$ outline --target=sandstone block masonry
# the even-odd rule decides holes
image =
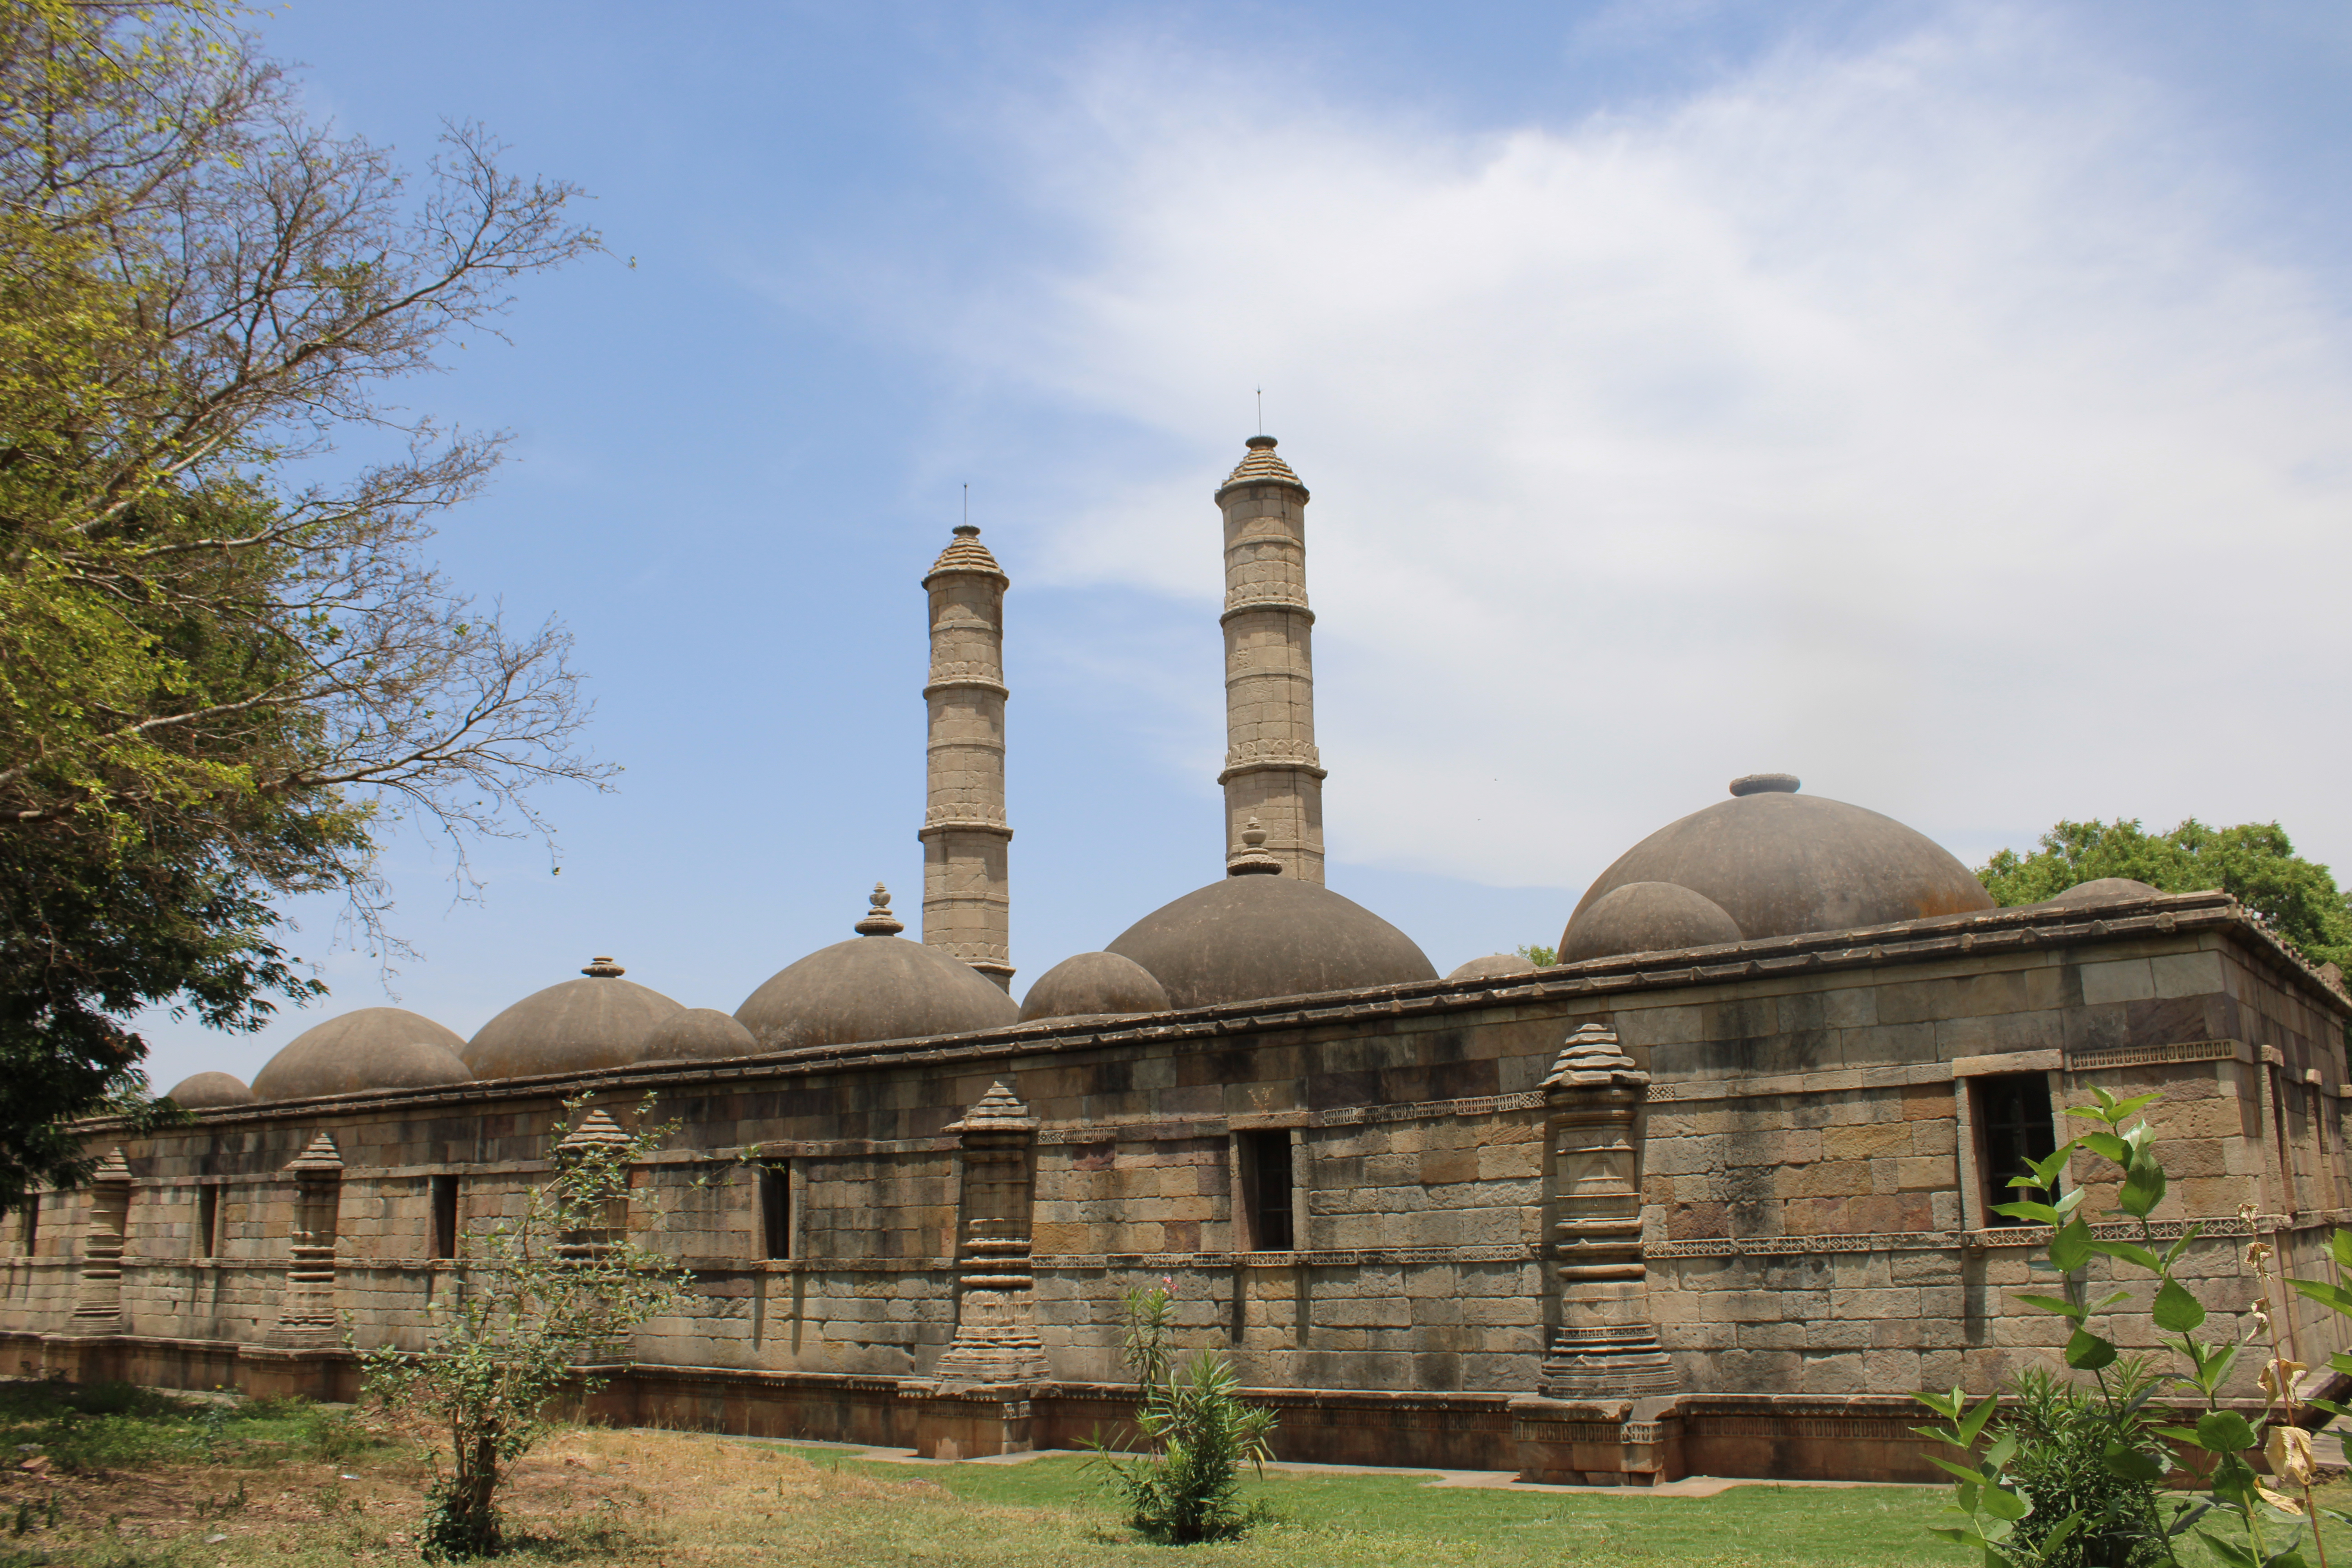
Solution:
[[[1321,784],[1326,776],[1315,742],[1310,611],[1305,582],[1305,510],[1309,492],[1276,452],[1272,437],[1251,437],[1248,454],[1216,496],[1223,519],[1226,593],[1223,615],[1229,750],[1218,781],[1225,792],[1227,853],[1239,855],[1253,817],[1267,835],[1264,848],[1282,863],[1285,874],[1319,884],[1325,880]]]
[[[927,815],[919,837],[926,847],[922,938],[1008,988],[1014,971],[1010,959],[1009,842],[1013,835],[1006,817],[1003,601],[1009,579],[979,540],[979,529],[964,524],[922,581],[929,597],[931,661],[924,695],[928,706]]]
[[[2344,1204],[2345,999],[2218,894],[2102,909],[2010,910],[1538,971],[1124,1018],[1052,1021],[954,1037],[235,1108],[155,1134],[91,1124],[93,1148],[123,1152],[112,1184],[51,1195],[0,1231],[0,1348],[21,1371],[349,1393],[348,1352],[301,1336],[328,1310],[364,1344],[421,1345],[430,1304],[461,1285],[469,1233],[518,1208],[547,1168],[561,1098],[587,1089],[616,1113],[649,1089],[682,1131],[637,1173],[628,1225],[695,1271],[696,1298],[636,1335],[610,1413],[756,1433],[984,1449],[1068,1444],[1120,1415],[1119,1291],[1167,1279],[1180,1300],[1181,1345],[1223,1347],[1282,1416],[1286,1457],[1639,1478],[1680,1472],[1924,1479],[1907,1395],[1928,1384],[1985,1392],[2054,1354],[2055,1321],[2016,1303],[2042,1232],[1992,1215],[2011,1159],[2095,1087],[2165,1096],[2147,1112],[2175,1178],[2158,1234],[2200,1223],[2190,1283],[2218,1314],[2244,1309],[2255,1286],[2240,1261],[2252,1234],[2275,1240],[2290,1274],[2315,1276]],[[1580,1235],[1600,1237],[1608,1281],[1634,1279],[1623,1228],[1637,1193],[1645,1309],[1674,1392],[1612,1402],[1546,1398],[1546,1357],[1638,1338],[1632,1292],[1561,1276]],[[1632,1139],[1613,1121],[1576,1134],[1546,1081],[1571,1035],[1619,1041],[1618,1088],[1649,1078]],[[2337,1318],[2288,1302],[2296,1357],[2316,1366],[2347,1344]],[[2126,1345],[2148,1341],[2146,1302],[2135,1297],[2109,1324]]]

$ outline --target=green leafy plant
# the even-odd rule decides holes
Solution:
[[[2138,1524],[2152,1516],[2157,1484],[2147,1474],[2163,1470],[2162,1441],[2148,1429],[2147,1395],[2165,1377],[2153,1357],[2137,1354],[2120,1356],[2109,1371],[2128,1415],[2119,1429],[2090,1388],[2033,1367],[2011,1381],[2010,1405],[1996,1419],[2000,1430],[2016,1434],[2020,1444],[2010,1471],[2033,1510],[2016,1523],[2011,1542],[2053,1568],[2148,1568],[2164,1555]],[[2126,1475],[2108,1461],[2106,1449],[2117,1441],[2153,1462]],[[2053,1529],[2069,1520],[2081,1521],[2065,1540],[2049,1541]]]
[[[1558,963],[1558,952],[1554,947],[1532,944],[1520,946],[1515,950],[1518,955],[1527,958],[1539,968],[1550,967]]]
[[[1962,1390],[1916,1395],[1948,1425],[1915,1430],[1961,1449],[1969,1463],[1935,1459],[1957,1478],[1952,1506],[1965,1521],[1934,1532],[1980,1551],[1988,1568],[2098,1560],[2085,1551],[2095,1546],[2112,1563],[2160,1561],[2178,1568],[2178,1541],[2191,1530],[2226,1568],[2303,1568],[2302,1529],[2313,1514],[2309,1436],[2300,1427],[2294,1384],[2305,1368],[2282,1352],[2271,1297],[2271,1245],[2256,1238],[2246,1253],[2262,1288],[2242,1327],[2222,1337],[2200,1337],[2210,1312],[2175,1272],[2203,1227],[2192,1222],[2161,1251],[2150,1217],[2168,1188],[2142,1110],[2160,1098],[2153,1093],[2123,1100],[2095,1088],[2095,1103],[2066,1113],[2096,1125],[2010,1183],[2029,1194],[1996,1212],[2053,1228],[2046,1258],[2032,1266],[2056,1278],[2058,1293],[2019,1294],[2024,1305],[2064,1318],[2073,1329],[2062,1352],[2065,1365],[2093,1380],[2063,1440],[2097,1447],[2100,1461],[2124,1487],[2065,1489],[2049,1484],[2057,1456],[2026,1449],[2049,1439],[2013,1424],[1986,1443],[1994,1398],[1970,1407]],[[2148,1310],[2160,1346],[2179,1370],[2160,1373],[2138,1358],[2122,1359],[2115,1342],[2092,1326],[2133,1291],[2090,1299],[2085,1267],[2101,1255],[2151,1277],[2156,1287]],[[2106,1161],[2119,1172],[2116,1213],[2139,1237],[2097,1236],[2082,1212],[2086,1188],[2057,1191],[2070,1159],[2080,1151]],[[2260,1423],[2222,1406],[2221,1392],[2249,1345],[2270,1352],[2259,1377],[2266,1408]],[[2205,1495],[2200,1499],[2163,1499],[2157,1489],[2168,1470],[2156,1439],[2179,1446]],[[2352,1295],[2340,1279],[2352,1259],[2352,1237],[2336,1233],[2337,1282],[2291,1281],[2306,1295],[2352,1315]],[[2249,1457],[2260,1451],[2274,1479],[2300,1489],[2299,1499],[2272,1489]],[[2168,1391],[2193,1411],[2193,1426],[2153,1402]],[[2038,1495],[2024,1478],[2038,1469],[2044,1480]]]
[[[630,1167],[650,1156],[679,1124],[651,1125],[651,1096],[639,1105],[635,1130],[583,1141],[559,1153],[548,1179],[528,1190],[520,1215],[477,1231],[467,1240],[454,1303],[436,1302],[424,1354],[411,1354],[386,1344],[362,1353],[366,1392],[389,1406],[416,1410],[436,1420],[448,1439],[450,1469],[432,1482],[423,1537],[425,1556],[450,1560],[495,1555],[504,1544],[496,1500],[505,1470],[550,1430],[549,1409],[561,1394],[583,1395],[602,1387],[633,1330],[687,1294],[691,1274],[635,1240],[629,1226]],[[551,1130],[551,1149],[589,1122],[588,1096],[564,1101],[567,1116]]]
[[[1184,1366],[1176,1365],[1172,1347],[1174,1304],[1169,1280],[1157,1287],[1128,1289],[1122,1300],[1128,1325],[1122,1342],[1122,1362],[1137,1375],[1137,1406],[1132,1419],[1140,1451],[1120,1455],[1097,1438],[1089,1443],[1108,1489],[1124,1500],[1133,1527],[1150,1538],[1176,1544],[1234,1539],[1245,1531],[1256,1515],[1238,1503],[1240,1471],[1245,1463],[1263,1470],[1276,1421],[1273,1412],[1242,1399],[1238,1376],[1225,1356],[1202,1349]]]

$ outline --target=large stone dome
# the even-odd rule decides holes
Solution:
[[[1147,1014],[1169,1010],[1171,1005],[1165,989],[1152,974],[1130,959],[1106,951],[1076,954],[1055,965],[1031,986],[1021,1005],[1020,1019],[1024,1022],[1064,1017]]]
[[[165,1097],[184,1110],[215,1109],[254,1103],[257,1097],[243,1081],[227,1073],[217,1071],[205,1071],[191,1076],[173,1087]]]
[[[1434,967],[1410,937],[1364,908],[1322,886],[1281,875],[1234,875],[1183,896],[1143,918],[1108,945],[1108,952],[1133,960],[1160,982],[1172,1005],[1179,1008],[1436,979]]]
[[[257,1100],[282,1100],[394,1088],[425,1088],[467,1081],[473,1076],[459,1055],[467,1042],[446,1027],[405,1009],[371,1006],[320,1022],[281,1048],[256,1076],[250,1092]]]
[[[1019,1010],[1009,994],[974,969],[936,949],[896,935],[904,927],[888,912],[888,893],[877,883],[868,915],[856,924],[859,935],[806,956],[769,979],[737,1009],[735,1016],[764,1051],[957,1034],[1005,1026],[1019,1021]]]
[[[1734,782],[1732,797],[1672,823],[1634,846],[1598,877],[1577,905],[1561,944],[1570,949],[1578,918],[1615,889],[1639,881],[1671,883],[1696,891],[1720,908],[1748,940],[1879,924],[1991,909],[1996,905],[1965,865],[1931,840],[1893,819],[1854,805],[1796,793],[1799,781],[1786,775],[1756,775]]]
[[[643,1059],[643,1048],[656,1026],[684,1008],[676,1000],[622,978],[625,970],[609,958],[598,957],[583,970],[583,977],[548,987],[514,1004],[488,1022],[464,1047],[465,1060],[478,1079],[497,1079],[578,1071],[632,1064]]]

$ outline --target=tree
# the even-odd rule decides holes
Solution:
[[[593,1394],[606,1380],[594,1365],[616,1360],[631,1331],[686,1293],[693,1277],[635,1239],[630,1218],[630,1167],[653,1154],[679,1124],[648,1125],[652,1096],[639,1104],[635,1131],[625,1131],[584,1096],[564,1101],[566,1116],[551,1130],[553,1169],[546,1181],[528,1190],[520,1215],[469,1235],[452,1306],[438,1293],[425,1352],[415,1356],[386,1344],[364,1351],[361,1357],[367,1395],[430,1416],[449,1440],[450,1470],[433,1484],[424,1545],[428,1557],[458,1559],[495,1555],[504,1545],[496,1499],[502,1477],[550,1428],[546,1411],[560,1394]]]
[[[2041,901],[2088,880],[2126,877],[2172,893],[2220,888],[2231,893],[2315,962],[2352,966],[2352,900],[2339,890],[2328,868],[2296,856],[2287,834],[2274,822],[2213,829],[2191,817],[2162,836],[2147,834],[2137,820],[2062,822],[2040,837],[2038,848],[2024,857],[2004,848],[1976,872],[1998,905],[2013,906]]]
[[[574,744],[585,710],[560,625],[513,632],[445,581],[424,556],[433,516],[476,492],[501,456],[502,435],[443,431],[386,401],[392,383],[430,370],[453,335],[493,332],[515,279],[601,248],[595,233],[570,219],[574,187],[504,174],[499,146],[476,126],[455,126],[415,189],[383,150],[303,119],[280,72],[211,0],[152,5],[0,0],[0,1067],[12,1074],[0,1110],[0,1209],[37,1180],[68,1185],[88,1168],[59,1121],[138,1099],[144,1047],[124,1020],[150,1005],[191,1008],[209,1026],[249,1029],[321,990],[281,944],[283,896],[340,892],[367,941],[394,952],[375,845],[403,819],[446,834],[464,880],[465,846],[478,835],[547,829],[528,795],[541,782],[607,778]],[[337,443],[356,435],[380,458],[344,463]]]

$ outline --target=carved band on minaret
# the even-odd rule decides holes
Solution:
[[[340,1342],[341,1332],[336,1306],[336,1258],[342,1161],[332,1136],[321,1131],[285,1170],[297,1183],[290,1226],[289,1263],[279,1317],[264,1342],[275,1347],[322,1347]]]
[[[1539,1373],[1539,1390],[1548,1397],[1568,1400],[1632,1399],[1674,1392],[1678,1381],[1650,1318],[1642,1239],[1640,1118],[1650,1080],[1606,1026],[1589,1022],[1570,1036],[1541,1087],[1547,1108],[1546,1197],[1550,1211],[1545,1270],[1558,1296],[1558,1326]]]
[[[929,596],[931,665],[924,692],[929,718],[927,816],[919,836],[926,847],[922,941],[965,963],[1010,991],[1008,845],[1013,834],[1005,818],[1004,711],[1007,692],[1003,671],[1003,597],[1010,581],[969,524],[962,524],[922,582]]]
[[[1288,875],[1318,884],[1325,880],[1321,784],[1326,775],[1315,743],[1310,611],[1305,584],[1304,512],[1310,495],[1266,435],[1248,438],[1248,454],[1215,494],[1223,517],[1227,592],[1221,623],[1224,634],[1229,749],[1218,781],[1225,792],[1229,858],[1243,842],[1244,826],[1254,818],[1265,828],[1265,848]]]
[[[133,1177],[120,1146],[110,1151],[91,1173],[89,1217],[84,1241],[82,1267],[66,1333],[74,1336],[111,1335],[124,1330],[120,1268],[126,1246]]]

